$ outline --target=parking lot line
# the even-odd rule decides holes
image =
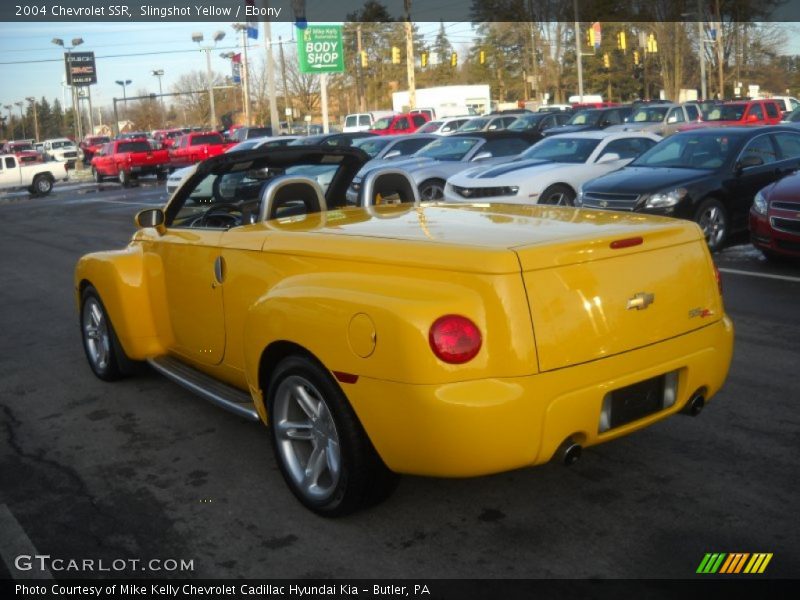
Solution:
[[[19,556],[33,557],[39,554],[22,527],[4,503],[0,507],[0,556],[11,576],[15,579],[54,579],[48,569],[32,568],[24,572],[16,568],[15,561]]]
[[[764,273],[760,273],[742,270],[725,268],[719,268],[718,270],[722,273],[728,273],[730,274],[747,276],[764,278],[780,280],[796,282],[800,282],[800,277],[789,276]]]

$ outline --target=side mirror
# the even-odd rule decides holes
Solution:
[[[135,219],[136,225],[140,228],[156,228],[161,234],[165,229],[164,225],[165,217],[163,210],[159,208],[153,209],[145,209],[136,214]]]
[[[678,120],[676,115],[673,115],[667,118],[667,124],[673,124],[677,122]]]
[[[750,123],[751,122],[758,122],[759,120],[758,116],[754,114],[749,114],[747,117],[746,121]]]
[[[596,164],[600,164],[617,161],[621,159],[620,155],[617,153],[606,153],[601,156],[596,160]]]
[[[386,159],[389,159],[401,156],[401,151],[397,149],[395,149],[390,151],[382,158]]]
[[[491,158],[492,158],[492,153],[487,151],[483,151],[485,152],[480,152],[470,160],[474,162],[485,160]]]

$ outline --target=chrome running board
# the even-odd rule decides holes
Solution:
[[[259,421],[260,419],[249,394],[215,379],[189,366],[170,356],[160,356],[146,361],[158,372],[185,388],[216,405],[241,417],[254,421]]]

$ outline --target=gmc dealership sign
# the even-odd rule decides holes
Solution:
[[[64,54],[66,69],[67,84],[77,86],[85,86],[97,83],[97,79],[94,52],[73,52]]]

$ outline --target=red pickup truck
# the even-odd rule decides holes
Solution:
[[[181,168],[220,154],[236,143],[226,143],[221,134],[214,132],[193,132],[180,137],[169,150],[171,168]]]
[[[761,99],[757,100],[725,102],[725,103],[713,106],[705,114],[702,121],[679,127],[677,131],[684,131],[701,128],[720,126],[753,126],[778,124],[781,120],[782,114],[778,105],[774,100],[766,100]]]
[[[120,183],[126,187],[130,184],[131,179],[143,175],[150,175],[155,174],[159,180],[165,179],[170,161],[169,153],[165,150],[154,150],[145,137],[132,139],[114,140],[103,146],[94,155],[91,162],[93,176],[96,182],[100,182],[106,177],[117,177]]]
[[[413,133],[420,127],[431,119],[427,114],[417,113],[413,114],[398,114],[382,118],[375,122],[369,130],[372,133],[379,135],[387,135],[408,134]]]

